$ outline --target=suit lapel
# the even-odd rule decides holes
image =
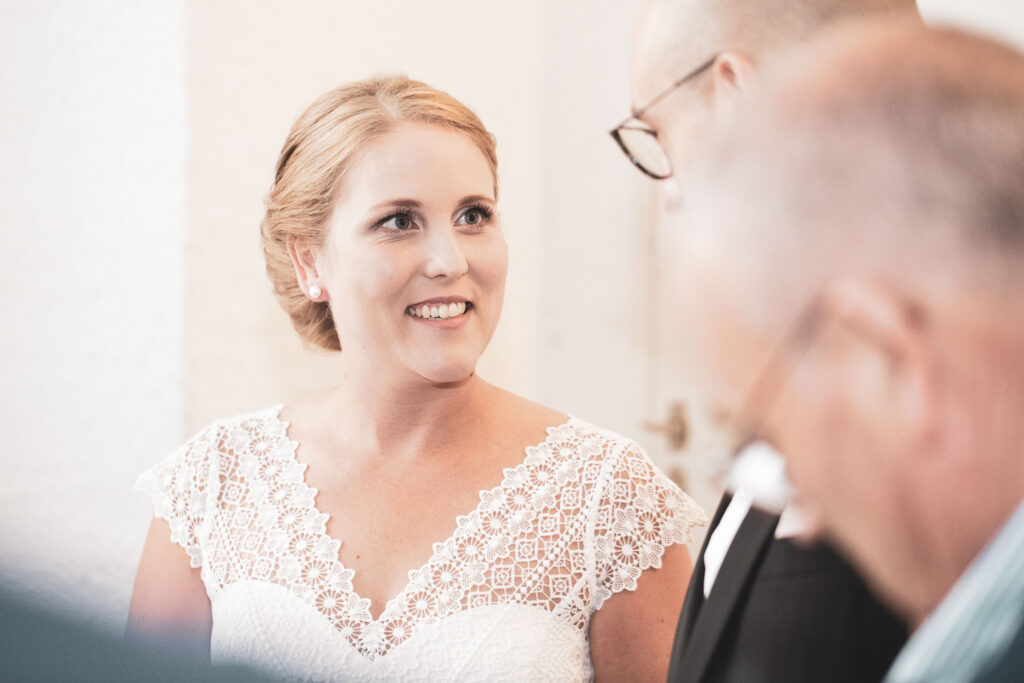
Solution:
[[[705,571],[704,558],[705,551],[712,534],[719,524],[724,513],[732,499],[731,495],[726,492],[721,499],[709,526],[692,573],[678,623],[673,646],[668,681],[680,680],[676,674],[683,661],[683,654],[698,614],[704,601],[703,588]]]
[[[674,680],[699,681],[708,667],[720,639],[742,593],[752,580],[758,562],[771,538],[779,518],[752,507],[737,531],[736,535],[728,550],[710,594],[696,615],[678,666],[677,676]]]

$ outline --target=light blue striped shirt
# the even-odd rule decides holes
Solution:
[[[959,683],[970,680],[982,673],[1004,652],[1024,619],[1024,503],[1022,503],[994,538],[971,564],[938,607],[917,630],[900,653],[887,675],[884,683]]]

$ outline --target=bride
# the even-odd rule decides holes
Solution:
[[[474,371],[500,317],[507,266],[507,247],[497,212],[497,163],[493,138],[469,109],[446,94],[404,77],[355,82],[321,96],[295,123],[281,153],[261,230],[267,270],[281,304],[304,340],[340,352],[342,367],[334,389],[293,403],[216,421],[139,479],[154,500],[155,515],[140,562],[130,608],[128,636],[196,650],[216,662],[245,662],[294,679],[474,680],[664,680],[673,636],[692,565],[685,545],[705,519],[702,511],[655,467],[635,442],[491,386]]]

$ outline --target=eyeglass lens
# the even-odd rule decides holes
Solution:
[[[672,173],[671,164],[664,150],[657,139],[650,130],[638,126],[634,127],[628,124],[618,128],[618,135],[622,145],[633,162],[649,174],[657,178],[668,178]]]

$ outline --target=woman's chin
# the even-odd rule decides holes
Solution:
[[[473,377],[473,372],[471,369],[469,372],[451,373],[441,373],[427,378],[433,383],[439,385],[458,385],[468,381]]]
[[[469,380],[473,375],[475,371],[475,361],[471,363],[465,362],[455,362],[438,365],[421,370],[419,374],[428,381],[434,384],[458,384]]]

